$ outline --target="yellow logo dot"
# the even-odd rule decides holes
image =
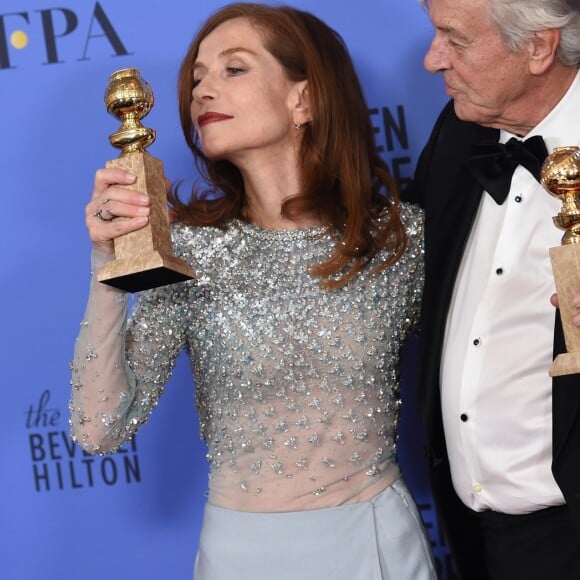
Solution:
[[[13,47],[17,49],[22,49],[26,47],[28,43],[28,37],[26,33],[20,30],[15,30],[11,35],[10,40]]]

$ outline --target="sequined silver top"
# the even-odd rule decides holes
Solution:
[[[417,320],[423,281],[422,213],[417,207],[401,204],[401,214],[410,240],[405,254],[395,265],[378,273],[362,272],[341,289],[321,290],[319,279],[309,274],[309,267],[329,257],[335,240],[323,227],[280,231],[262,229],[241,221],[234,221],[227,230],[174,226],[174,252],[194,266],[196,279],[139,293],[127,324],[128,294],[94,281],[86,313],[76,345],[72,376],[71,421],[73,437],[90,453],[113,451],[147,421],[169,378],[176,358],[183,349],[188,350],[195,379],[197,408],[210,463],[209,501],[217,505],[252,511],[289,511],[342,504],[372,494],[399,474],[395,455],[399,400],[399,355],[402,344]],[[94,269],[107,258],[95,256]]]

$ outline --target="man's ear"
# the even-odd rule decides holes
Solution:
[[[561,36],[559,29],[552,28],[535,32],[533,38],[530,42],[529,49],[529,69],[532,74],[539,75],[543,73],[555,62]]]

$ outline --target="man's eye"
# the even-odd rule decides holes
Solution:
[[[450,46],[454,48],[463,48],[465,47],[465,43],[451,38],[447,38],[447,41]]]

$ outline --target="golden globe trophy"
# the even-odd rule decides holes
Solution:
[[[105,103],[108,113],[122,121],[121,129],[109,136],[111,145],[121,149],[120,157],[106,163],[106,167],[119,167],[130,171],[137,176],[135,183],[127,187],[149,195],[151,199],[149,223],[143,228],[114,239],[115,259],[104,266],[97,274],[97,279],[101,282],[130,292],[134,292],[194,278],[194,272],[187,263],[173,256],[163,163],[149,154],[145,149],[155,140],[156,134],[155,130],[142,126],[141,121],[151,110],[154,100],[151,88],[141,77],[138,69],[126,68],[114,72],[110,77],[105,94]]]
[[[548,192],[563,203],[559,214],[553,217],[554,224],[565,232],[562,238],[562,245],[549,250],[558,298],[567,352],[557,356],[550,370],[550,376],[566,375],[580,372],[580,330],[572,322],[572,318],[578,311],[572,304],[572,295],[580,290],[580,207],[578,203],[578,196],[580,192],[580,148],[575,146],[557,148],[546,158],[541,171],[541,183]]]

